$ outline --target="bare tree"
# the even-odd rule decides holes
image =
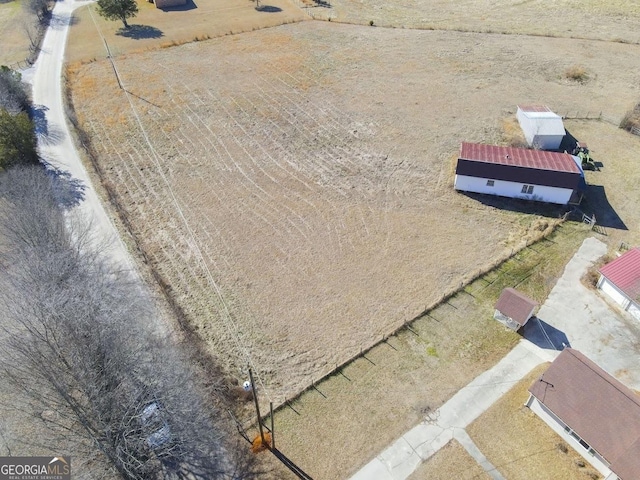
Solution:
[[[155,312],[146,295],[129,273],[116,270],[92,248],[88,233],[80,227],[70,228],[69,216],[58,207],[50,179],[40,169],[18,168],[0,175],[0,261],[4,269],[0,285],[0,306],[4,314],[0,352],[5,377],[25,394],[33,411],[62,435],[76,435],[83,439],[84,455],[92,455],[97,447],[101,455],[122,478],[143,480],[162,479],[212,479],[252,478],[258,473],[254,464],[232,440],[224,417],[204,401],[203,390],[187,356],[159,327]]]
[[[52,2],[48,0],[28,0],[23,3],[23,7],[27,9],[27,11],[35,16],[39,24],[45,25],[50,17],[51,11],[51,6]]]

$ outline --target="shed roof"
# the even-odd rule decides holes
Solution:
[[[623,480],[640,479],[640,397],[577,350],[565,348],[542,376],[528,389],[533,395],[610,463],[611,470]]]
[[[548,106],[544,105],[518,105],[518,109],[526,113],[542,113],[549,112],[553,113],[551,109]]]
[[[636,247],[629,250],[619,257],[601,268],[600,273],[630,298],[635,301],[640,301],[640,248]]]
[[[506,147],[472,143],[462,142],[460,153],[460,158],[466,160],[535,169],[582,174],[581,170],[572,156],[568,154],[538,150],[534,150],[511,147]]]
[[[546,106],[540,105],[526,105],[524,106],[518,106],[518,108],[532,123],[525,128],[530,129],[537,136],[545,135],[556,136],[563,136],[566,134],[562,118]]]
[[[522,326],[527,322],[533,310],[538,304],[538,303],[523,294],[512,288],[505,288],[501,294],[496,305],[496,309]]]

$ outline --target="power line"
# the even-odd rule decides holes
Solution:
[[[129,93],[126,88],[119,74],[106,40],[99,27],[93,14],[93,9],[89,7],[90,14],[97,31],[103,42],[106,49],[120,88],[125,92],[126,97],[139,128],[151,153],[151,157],[158,172],[169,192],[172,201],[187,231],[191,241],[189,242],[191,250],[195,253],[199,263],[206,275],[209,284],[213,287],[217,297],[223,308],[222,316],[228,330],[232,335],[239,351],[243,353],[248,364],[257,374],[259,382],[270,401],[272,400],[268,392],[248,350],[244,347],[238,334],[239,329],[233,320],[227,304],[223,297],[221,289],[213,277],[202,252],[198,244],[194,233],[186,218],[173,189],[162,169],[159,157],[143,125]]]

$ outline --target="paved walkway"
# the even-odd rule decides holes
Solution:
[[[502,477],[475,446],[464,430],[467,426],[536,366],[544,362],[553,360],[558,352],[544,350],[523,339],[519,344],[491,369],[483,373],[462,389],[438,410],[434,412],[424,421],[406,433],[352,477],[352,480],[404,480],[423,462],[454,438],[458,439],[467,450],[494,479],[502,479]]]
[[[405,434],[353,476],[351,480],[404,480],[423,462],[454,438],[458,441],[492,478],[499,480],[503,478],[467,435],[465,428],[537,365],[543,362],[552,361],[565,346],[576,348],[631,388],[640,389],[640,372],[637,368],[637,359],[640,352],[640,325],[612,306],[598,293],[583,286],[579,279],[593,263],[607,251],[606,245],[595,238],[587,238],[569,263],[535,318],[529,321],[525,328],[525,338],[494,367],[480,375],[421,423]]]

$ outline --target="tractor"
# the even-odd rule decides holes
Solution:
[[[587,145],[583,143],[577,142],[575,147],[572,153],[572,155],[579,157],[581,160],[583,170],[584,169],[591,170],[597,170],[595,163],[591,157]]]

